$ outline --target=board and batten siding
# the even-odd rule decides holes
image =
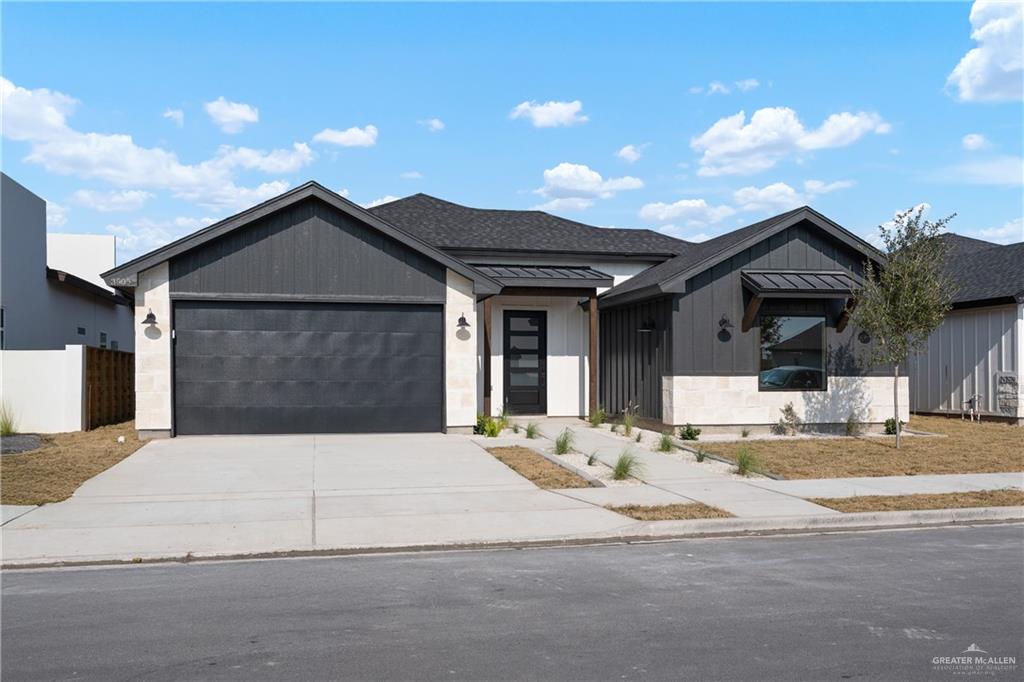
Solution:
[[[247,226],[170,260],[170,289],[172,297],[298,298],[307,301],[325,300],[445,303],[445,267],[319,200],[309,199],[258,220]]]
[[[1024,305],[1010,305],[951,311],[936,331],[930,335],[926,351],[910,358],[911,411],[960,414],[962,403],[974,394],[981,394],[981,408],[984,414],[1024,417],[1019,393],[1015,416],[1000,410],[996,400],[996,378],[998,373],[1006,372],[1017,375],[1018,392],[1023,381],[1021,362],[1024,329]]]
[[[757,320],[747,332],[742,332],[741,323],[750,294],[741,284],[742,269],[784,269],[843,270],[859,276],[863,271],[864,256],[806,223],[800,223],[754,245],[692,278],[687,282],[686,293],[676,297],[673,316],[673,374],[680,376],[747,376],[759,373],[760,331]],[[822,315],[826,316],[827,340],[830,357],[829,375],[891,376],[891,367],[866,367],[867,362],[854,363],[853,358],[864,359],[871,346],[857,340],[859,331],[850,323],[842,333],[836,333],[836,325],[845,304],[844,299],[767,299],[761,305],[761,312],[783,315]],[[733,327],[722,335],[719,322],[724,315]]]
[[[599,406],[610,414],[620,414],[632,405],[641,417],[660,420],[662,416],[662,397],[663,377],[671,374],[672,344],[672,298],[667,297],[600,311],[599,325]]]

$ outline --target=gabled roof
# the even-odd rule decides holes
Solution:
[[[670,260],[648,269],[606,292],[600,297],[603,303],[623,303],[665,293],[680,293],[684,291],[686,280],[708,269],[745,249],[806,219],[840,241],[869,258],[878,262],[884,262],[884,255],[866,242],[808,206],[804,206],[735,230],[699,244]]]
[[[312,180],[296,188],[125,263],[101,275],[108,285],[122,289],[135,287],[140,272],[233,231],[242,228],[256,220],[306,199],[315,198],[358,220],[466,277],[474,282],[474,292],[480,294],[497,294],[502,286],[476,269],[432,246],[419,237],[395,226]]]
[[[944,233],[940,238],[946,242],[949,255],[954,256],[974,252],[999,246],[998,244],[953,233]]]
[[[597,227],[562,218],[537,210],[480,209],[457,204],[421,193],[371,208],[370,212],[440,248],[454,252],[468,251],[554,252],[561,255],[574,254],[588,255],[599,254],[627,257],[647,256],[659,260],[686,252],[696,245],[647,229]]]
[[[946,271],[954,283],[955,291],[951,302],[958,307],[967,307],[973,304],[990,304],[1002,302],[1024,303],[1024,241],[1013,244],[958,253],[952,252],[947,261]]]

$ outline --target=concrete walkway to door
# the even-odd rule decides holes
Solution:
[[[540,490],[489,455],[469,437],[437,434],[250,436],[187,437],[151,442],[130,457],[84,484],[68,501],[37,508],[6,523],[2,528],[4,564],[145,559],[161,557],[242,554],[348,548],[387,547],[552,539],[611,532],[630,526],[630,520],[584,501]]]

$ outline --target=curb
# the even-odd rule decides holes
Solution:
[[[450,551],[546,548],[614,544],[629,544],[704,538],[718,538],[829,533],[833,532],[927,528],[961,525],[1013,524],[1024,521],[1024,507],[988,507],[897,512],[868,512],[811,516],[750,519],[731,518],[675,521],[632,522],[618,530],[590,535],[535,540],[426,544],[418,545],[348,547],[344,548],[222,554],[212,553],[190,553],[147,558],[78,560],[74,561],[49,560],[2,563],[2,570],[21,570],[64,567],[112,566],[311,557],[321,557]]]

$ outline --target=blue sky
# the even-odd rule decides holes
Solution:
[[[771,4],[545,5],[5,4],[3,19],[3,170],[51,203],[50,231],[116,233],[121,261],[312,178],[362,204],[421,191],[471,206],[538,208],[592,224],[659,229],[685,239],[703,239],[807,202],[850,229],[867,236],[897,211],[926,202],[933,218],[955,212],[954,231],[1001,241],[1022,240],[1022,6],[975,4]]]

